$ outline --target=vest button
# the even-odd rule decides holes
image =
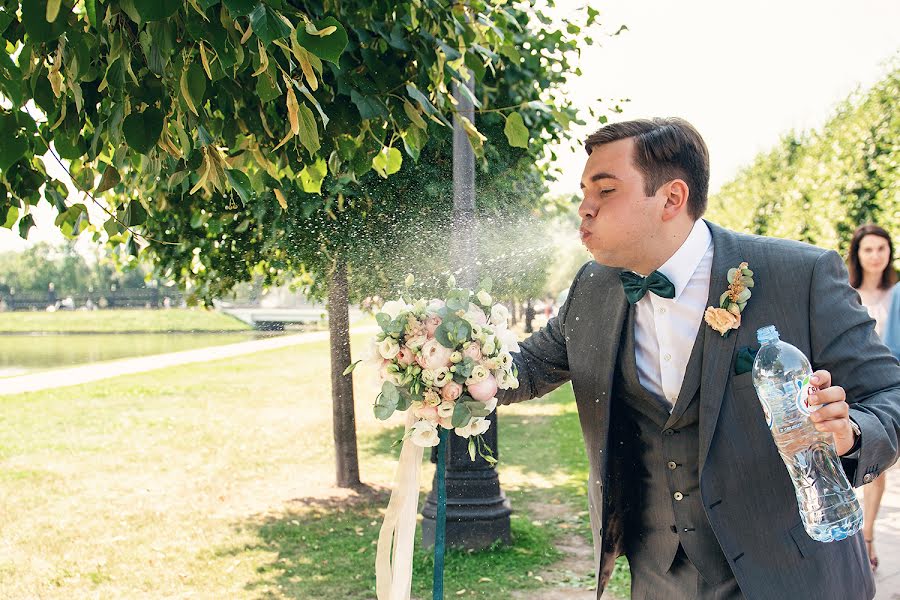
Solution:
[[[674,470],[677,468],[677,464],[673,461],[669,461],[667,464],[667,465],[670,470]]]
[[[665,429],[663,432],[664,435],[669,436],[670,436],[674,434],[674,430],[670,429]]]
[[[684,497],[682,493],[680,492],[675,492],[673,495],[674,499],[677,501],[681,501],[683,498]]]

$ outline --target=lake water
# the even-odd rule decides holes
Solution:
[[[152,334],[100,334],[0,335],[0,378],[13,376],[42,370],[124,358],[181,351],[253,340],[279,334],[246,331],[230,333],[174,333]]]

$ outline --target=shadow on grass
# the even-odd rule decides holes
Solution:
[[[267,517],[238,524],[240,531],[253,533],[257,543],[219,550],[217,555],[238,557],[245,553],[267,552],[273,558],[257,569],[258,577],[245,587],[261,599],[282,598],[364,600],[375,599],[375,550],[383,514],[389,498],[389,490],[374,489],[343,499],[300,498],[294,501],[288,511],[276,517]],[[448,596],[462,589],[470,590],[467,596],[486,597],[502,597],[511,590],[532,588],[542,585],[532,576],[537,570],[558,560],[561,555],[553,546],[551,529],[515,515],[512,520],[513,545],[503,547],[498,546],[482,552],[448,551],[445,566],[445,584]],[[413,597],[423,600],[431,597],[433,558],[430,549],[421,547],[421,531],[417,529],[413,579]]]

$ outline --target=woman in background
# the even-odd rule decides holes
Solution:
[[[889,233],[880,226],[870,224],[861,226],[856,230],[851,241],[848,265],[851,286],[857,290],[862,303],[876,323],[875,330],[895,356],[900,357],[900,293],[894,293],[898,277],[893,265],[893,244]],[[866,486],[863,502],[864,520],[863,531],[872,570],[876,571],[879,562],[874,543],[874,524],[885,489],[886,472]]]

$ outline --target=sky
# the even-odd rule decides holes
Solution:
[[[630,29],[613,38],[605,37],[582,53],[583,76],[570,87],[582,108],[602,97],[607,108],[611,99],[629,98],[622,114],[610,114],[610,121],[659,116],[680,116],[691,122],[706,140],[711,155],[711,193],[731,179],[760,152],[770,149],[787,131],[815,129],[825,123],[837,104],[860,87],[869,87],[886,73],[889,60],[900,50],[900,2],[893,0],[791,0],[744,2],[721,0],[607,0],[590,3],[601,11],[602,31],[616,31],[623,23]],[[576,193],[586,155],[580,147],[574,152],[560,151],[561,180],[550,187],[556,193]],[[600,125],[592,122],[571,135],[579,141]],[[557,0],[559,10],[571,11],[585,2]]]
[[[886,73],[889,61],[899,54],[900,1],[894,0],[762,0],[740,3],[723,0],[596,0],[590,4],[601,11],[602,31],[615,32],[623,23],[629,29],[615,37],[596,36],[599,42],[582,53],[582,76],[569,85],[578,106],[612,107],[611,100],[629,99],[622,114],[609,114],[611,121],[657,116],[680,116],[694,124],[707,141],[711,157],[711,193],[730,179],[757,154],[770,148],[788,131],[814,129],[822,125],[841,101],[857,89],[869,87]],[[563,175],[550,186],[553,193],[576,193],[585,157],[583,150],[560,147],[557,164]],[[55,212],[44,203],[34,212],[37,224],[27,243],[61,238],[51,225]],[[26,243],[15,233],[0,227],[0,251],[23,248]],[[556,7],[561,19],[583,5],[583,1],[557,0]],[[589,122],[585,127],[572,129],[571,140],[579,141],[600,125]],[[58,176],[59,168],[51,164],[53,176]]]

